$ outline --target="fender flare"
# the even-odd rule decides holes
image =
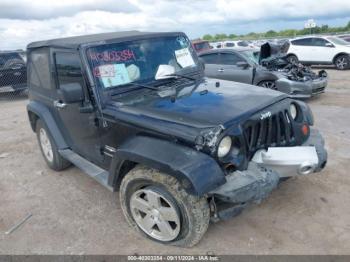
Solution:
[[[35,132],[36,124],[37,119],[40,118],[43,122],[46,127],[49,131],[56,145],[59,150],[68,148],[68,146],[61,133],[51,113],[47,107],[43,104],[36,101],[30,101],[27,106],[27,110],[32,130]]]
[[[226,182],[225,176],[220,167],[214,159],[208,155],[190,148],[172,142],[151,137],[141,136],[136,136],[129,140],[117,149],[112,160],[108,184],[115,188],[119,185],[124,175],[121,171],[123,164],[130,161],[138,164],[142,164],[168,174],[178,179],[188,193],[194,195],[201,196],[218,187]]]

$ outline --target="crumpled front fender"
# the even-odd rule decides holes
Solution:
[[[208,155],[188,147],[173,142],[151,137],[141,136],[137,136],[128,141],[117,149],[113,158],[110,173],[115,175],[110,176],[109,184],[115,186],[121,178],[119,173],[124,161],[130,161],[156,169],[169,175],[176,177],[190,194],[201,196],[218,187],[226,182],[225,176],[222,170],[216,161]]]

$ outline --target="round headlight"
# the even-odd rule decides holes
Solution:
[[[290,112],[291,116],[293,119],[294,121],[296,118],[298,113],[296,105],[293,103],[290,105]]]
[[[232,139],[228,136],[225,136],[220,142],[218,147],[218,151],[217,153],[219,158],[226,156],[229,152],[231,148],[232,143]]]

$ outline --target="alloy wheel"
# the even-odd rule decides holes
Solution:
[[[172,202],[165,196],[160,193],[154,191],[150,189],[144,188],[146,189],[141,189],[134,192],[130,199],[130,207],[131,213],[133,218],[137,224],[146,234],[155,239],[162,241],[170,241],[176,238],[180,231],[180,220],[179,215],[177,209]]]
[[[276,88],[275,82],[273,81],[266,81],[262,83],[261,86],[266,88],[275,90]]]
[[[41,128],[39,132],[40,143],[43,153],[45,157],[49,162],[53,162],[53,153],[52,146],[46,131],[45,129]]]
[[[348,64],[346,59],[347,58],[343,56],[338,58],[337,57],[336,64],[337,68],[341,69],[345,69],[346,68]]]

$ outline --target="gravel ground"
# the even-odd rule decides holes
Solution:
[[[329,69],[330,83],[326,93],[308,101],[315,115],[316,125],[324,135],[329,153],[329,160],[326,169],[318,174],[292,179],[279,186],[268,199],[259,205],[251,206],[239,216],[228,221],[212,224],[201,242],[193,248],[187,249],[166,246],[148,241],[131,230],[124,219],[119,203],[118,193],[112,193],[74,167],[59,173],[48,169],[39,151],[35,135],[30,129],[25,108],[27,102],[23,97],[10,101],[6,95],[0,95],[0,254],[154,254],[204,254],[208,252],[216,254],[350,254],[350,177],[348,173],[350,166],[350,73]],[[5,232],[29,213],[33,216],[11,234],[6,235]]]

